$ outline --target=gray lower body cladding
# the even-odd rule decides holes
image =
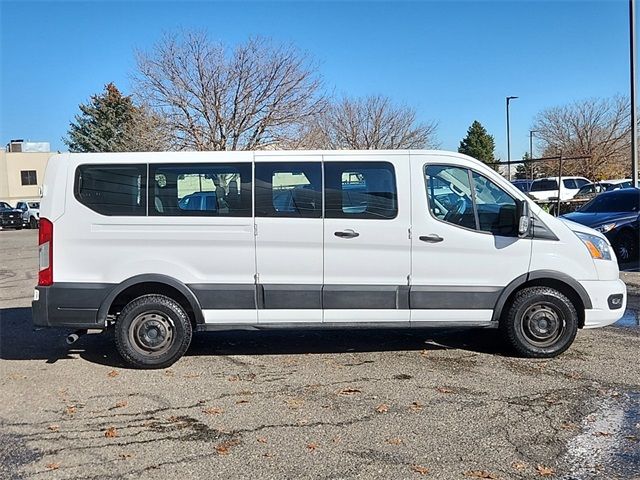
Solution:
[[[191,284],[186,287],[192,291],[202,310],[231,309],[412,309],[493,309],[503,287],[442,287],[379,285],[261,285],[239,284]],[[83,329],[88,328],[104,328],[106,318],[100,318],[99,312],[105,300],[118,285],[94,283],[56,283],[47,287],[37,287],[40,298],[32,303],[34,325]]]

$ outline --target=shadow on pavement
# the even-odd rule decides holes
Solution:
[[[429,329],[404,329],[303,330],[199,332],[195,334],[186,356],[244,355],[270,355],[405,351],[459,349],[494,354],[503,354],[504,347],[497,331],[484,329]],[[66,344],[64,337],[73,330],[59,329],[32,329],[30,308],[0,309],[0,360],[42,360],[49,363],[72,358],[73,353],[90,362],[115,367],[126,367],[116,351],[112,331],[86,335],[71,346]]]

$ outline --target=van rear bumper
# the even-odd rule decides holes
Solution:
[[[43,327],[56,327],[82,329],[98,329],[105,328],[104,322],[98,322],[98,311],[101,304],[113,287],[109,284],[73,284],[56,283],[46,287],[37,286],[34,292],[34,299],[32,303],[32,319],[34,326]]]
[[[592,302],[592,309],[585,309],[585,323],[584,328],[592,328],[603,327],[614,323],[620,319],[624,314],[627,302],[627,293],[625,283],[619,279],[607,281],[582,281],[580,282],[587,292]],[[616,296],[618,300],[614,305],[611,301]],[[619,301],[620,295],[622,296],[622,302]]]

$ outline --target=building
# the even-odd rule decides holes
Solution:
[[[22,140],[12,140],[7,146],[6,151],[0,152],[0,200],[8,203],[13,206],[20,200],[39,200],[46,165],[49,159],[55,152],[50,152],[49,142],[26,142]]]

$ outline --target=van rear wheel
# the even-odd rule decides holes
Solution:
[[[517,292],[505,316],[501,321],[501,328],[506,339],[520,356],[532,358],[548,358],[556,356],[565,351],[573,342],[577,333],[578,325],[578,317],[575,307],[567,297],[557,290],[547,287],[530,287]]]
[[[192,328],[190,320],[183,308],[171,298],[161,295],[146,295],[134,299],[125,306],[117,320],[115,327],[115,337],[117,350],[127,364],[137,368],[149,369],[158,368],[165,368],[176,362],[186,351],[191,341],[192,335]]]

